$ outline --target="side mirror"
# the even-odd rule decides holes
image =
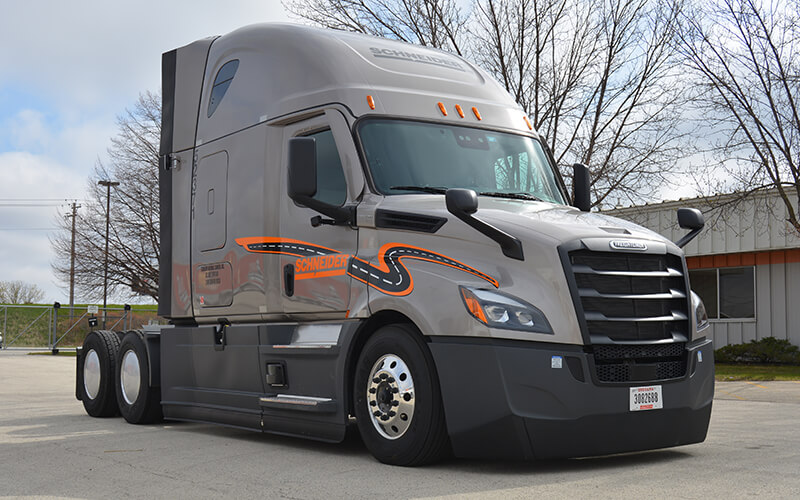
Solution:
[[[498,243],[506,256],[517,260],[524,260],[524,256],[521,242],[515,237],[473,216],[478,208],[478,198],[476,192],[470,189],[450,188],[445,192],[445,198],[447,210],[452,214],[470,226]]]
[[[446,206],[449,212],[454,213],[456,211],[468,214],[474,214],[478,208],[478,199],[475,191],[468,189],[451,188],[446,191]]]
[[[573,179],[574,198],[573,205],[580,210],[586,212],[590,211],[591,206],[590,193],[590,175],[589,168],[585,165],[579,163],[573,164],[573,170],[574,174]]]
[[[303,137],[290,138],[288,145],[288,194],[291,199],[303,205],[304,198],[311,198],[316,194],[317,186],[316,143],[315,138]]]
[[[315,138],[303,137],[290,138],[288,144],[288,196],[299,205],[307,207],[331,218],[333,220],[324,220],[317,216],[312,219],[312,225],[317,226],[321,224],[345,224],[354,225],[356,221],[355,206],[346,207],[336,206],[313,198],[317,192],[317,176],[316,143]]]
[[[705,223],[703,214],[698,209],[690,208],[679,208],[677,212],[679,226],[684,229],[690,229],[691,231],[676,242],[676,245],[682,248],[697,236],[703,228]]]
[[[703,228],[705,223],[703,214],[698,209],[690,208],[678,208],[677,213],[679,226],[684,229],[694,230]]]

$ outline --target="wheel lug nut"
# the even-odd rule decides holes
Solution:
[[[388,375],[386,373],[382,373],[379,375],[380,379],[387,379]]]
[[[391,402],[392,406],[399,406],[399,401],[395,400],[394,400]]]
[[[377,402],[375,401],[370,401],[370,406],[376,406],[377,404]]]
[[[387,380],[387,382],[392,383],[396,382],[394,381],[396,380],[392,377],[388,377]]]
[[[372,379],[373,383],[380,383],[381,381],[381,379],[376,377]]]
[[[376,417],[378,417],[382,415],[381,411],[377,410],[372,414]]]
[[[388,416],[391,417],[395,416],[396,414],[396,412],[394,411],[389,411]]]
[[[399,390],[397,387],[393,387],[395,388],[392,388],[392,393],[396,394],[397,392],[398,394]]]
[[[389,415],[382,415],[381,418],[381,420],[385,421],[389,419]]]

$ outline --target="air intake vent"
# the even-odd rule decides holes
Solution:
[[[595,364],[595,371],[598,381],[608,383],[648,382],[681,378],[685,376],[687,364],[687,355],[684,342],[678,343],[634,345],[596,345],[592,347]]]
[[[393,229],[422,232],[430,233],[434,233],[446,223],[448,219],[440,217],[378,209],[375,215],[375,221],[376,227],[389,229]]]

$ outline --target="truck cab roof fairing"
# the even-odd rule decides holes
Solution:
[[[509,123],[508,113],[484,113],[482,126],[524,127],[521,110],[496,81],[480,69],[456,55],[434,49],[363,35],[288,24],[256,24],[239,29],[215,39],[209,51],[200,106],[202,110],[208,109],[213,80],[223,65],[234,59],[240,60],[236,78],[232,81],[224,101],[210,118],[201,112],[197,135],[198,141],[206,142],[243,128],[297,111],[332,103],[344,103],[356,117],[369,113],[424,116],[434,119],[442,118],[436,103],[444,99],[450,108],[457,103],[469,109],[476,105],[483,111],[491,106],[505,108],[519,114],[519,123]],[[378,107],[372,112],[367,102],[367,95],[373,95]]]

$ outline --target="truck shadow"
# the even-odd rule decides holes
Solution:
[[[675,449],[662,449],[606,456],[572,459],[533,460],[529,461],[463,459],[450,456],[434,464],[425,467],[425,469],[466,473],[502,475],[521,475],[529,473],[542,474],[627,469],[633,467],[668,463],[694,457],[691,453]],[[175,431],[183,432],[200,433],[251,442],[258,441],[268,446],[277,446],[334,457],[364,458],[364,461],[380,465],[370,454],[363,442],[355,425],[348,426],[345,438],[341,443],[330,443],[308,440],[296,437],[257,432],[214,425],[196,424],[181,422],[169,422]]]

